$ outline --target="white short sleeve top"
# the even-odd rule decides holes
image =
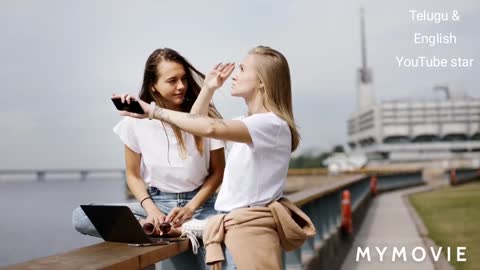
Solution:
[[[279,199],[283,194],[291,153],[291,133],[288,124],[274,113],[270,112],[266,113],[254,114],[247,117],[240,118],[246,125],[252,140],[251,144],[233,142],[227,159],[223,182],[216,201],[215,209],[219,211],[224,211],[228,212],[234,209],[239,208],[257,206],[263,206],[274,200]]]
[[[219,140],[204,138],[203,154],[199,153],[195,144],[194,136],[188,133],[182,132],[185,144],[187,156],[184,160],[181,156],[176,137],[173,130],[170,125],[157,120],[136,119],[129,117],[125,117],[115,126],[113,130],[127,147],[133,151],[141,155],[141,173],[144,180],[148,185],[156,187],[162,191],[176,193],[192,191],[202,185],[209,173],[210,151],[224,147],[224,142]]]

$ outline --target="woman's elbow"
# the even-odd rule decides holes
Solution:
[[[213,137],[217,134],[218,128],[217,128],[215,123],[209,123],[207,127],[204,130],[204,137],[209,137],[209,138]]]

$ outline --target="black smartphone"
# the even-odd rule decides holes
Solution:
[[[112,98],[112,101],[117,109],[118,110],[122,111],[126,111],[140,114],[144,114],[144,111],[138,101],[130,99],[130,104],[129,104],[125,101],[126,102],[122,103],[121,98]]]

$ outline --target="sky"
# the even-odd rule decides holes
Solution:
[[[420,99],[437,98],[432,89],[435,84],[447,83],[463,89],[471,96],[479,97],[478,86],[480,82],[480,36],[478,30],[480,23],[480,2],[476,0],[426,0],[386,1],[382,0],[306,1],[265,0],[261,1],[134,1],[112,0],[93,1],[53,0],[1,0],[0,5],[0,129],[0,169],[49,168],[120,168],[124,166],[123,145],[111,130],[121,118],[108,97],[113,93],[138,93],[147,56],[157,48],[168,47],[179,51],[197,68],[205,73],[218,62],[233,61],[239,64],[250,48],[259,45],[267,45],[280,51],[287,57],[291,70],[294,114],[302,136],[299,152],[315,149],[330,149],[337,144],[345,144],[347,139],[346,120],[355,109],[356,79],[357,70],[360,65],[360,35],[359,10],[361,3],[365,9],[368,66],[372,69],[377,101],[410,98]],[[421,55],[448,58],[457,57],[474,58],[474,65],[468,68],[402,68],[397,65],[395,56],[416,57]],[[244,114],[246,110],[245,101],[230,96],[231,80],[214,97],[215,104],[225,118],[231,118]],[[439,23],[411,21],[411,9],[433,12],[451,12],[458,9],[461,21]],[[412,43],[415,32],[430,34],[452,32],[457,38],[457,44],[431,46]]]

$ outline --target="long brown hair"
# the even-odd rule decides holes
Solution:
[[[300,141],[300,135],[294,120],[292,109],[292,104],[291,83],[289,67],[287,60],[281,53],[269,47],[259,46],[250,50],[249,54],[257,56],[256,57],[257,62],[256,71],[258,77],[264,86],[261,90],[263,93],[263,105],[268,109],[287,122],[291,132],[291,151],[293,152],[297,147]]]
[[[189,113],[200,92],[205,76],[188,62],[185,58],[176,51],[169,48],[160,48],[151,53],[146,62],[142,85],[139,96],[140,99],[148,103],[155,101],[156,104],[161,107],[166,108],[165,100],[158,91],[152,91],[153,87],[157,82],[160,76],[158,69],[158,65],[163,61],[175,62],[183,66],[186,74],[187,87],[183,103],[181,105],[181,111]],[[186,158],[186,149],[184,140],[182,134],[182,132],[178,127],[172,126],[174,133],[179,145],[181,156],[182,158]],[[222,118],[220,114],[212,103],[210,103],[209,107],[208,116],[216,118]],[[203,138],[199,136],[194,136],[197,149],[201,155],[203,152]]]

